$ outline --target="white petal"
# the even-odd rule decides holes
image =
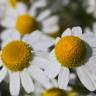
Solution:
[[[0,4],[0,19],[1,21],[4,17],[6,12],[6,8],[7,8],[6,4]],[[0,1],[1,1],[2,0],[0,0]]]
[[[33,49],[37,51],[47,51],[48,49],[49,48],[54,45],[55,40],[52,38],[46,35],[42,34],[42,36],[37,40],[39,41],[35,42],[34,46],[33,44]]]
[[[86,42],[92,47],[96,47],[95,41],[96,43],[96,38],[92,32],[87,32],[82,35],[82,39],[86,41],[84,42]]]
[[[94,23],[93,24],[93,31],[96,37],[96,22]]]
[[[14,29],[7,29],[3,31],[1,35],[1,39],[4,40],[9,39],[12,40],[16,40],[20,39],[20,36],[19,32],[18,32]],[[9,40],[7,40],[7,41],[8,41]]]
[[[34,17],[35,19],[37,12],[36,8],[35,8],[32,6],[29,11],[28,14],[29,12],[30,16]]]
[[[17,16],[20,15],[28,13],[27,12],[27,6],[25,4],[21,3],[17,3],[16,8],[16,14]]]
[[[51,12],[51,10],[47,10],[43,11],[37,18],[37,22],[38,20],[39,22],[44,20],[45,19],[49,16],[50,16]]]
[[[78,27],[73,27],[72,29],[72,33],[74,36],[78,36],[81,37],[82,35],[82,31],[81,27],[77,26]]]
[[[35,3],[31,2],[33,3],[29,11],[29,14],[34,17],[37,15],[37,10],[38,8],[42,8],[46,6],[46,2],[47,1],[43,0],[38,1],[40,0],[33,2]]]
[[[37,8],[41,8],[45,7],[47,3],[46,0],[39,0],[35,2],[32,6],[37,9]]]
[[[2,4],[6,3],[6,0],[0,0],[0,4]]]
[[[55,43],[56,45],[60,39],[60,37],[57,37]]]
[[[63,32],[62,37],[67,36],[73,35],[72,34],[72,32],[70,28],[68,28]]]
[[[6,28],[15,28],[16,19],[15,21],[15,19],[10,17],[6,17],[5,19],[1,20],[1,25]]]
[[[68,68],[63,67],[61,70],[61,71],[58,77],[58,82],[59,88],[61,88],[65,90],[67,89],[68,84],[70,75],[69,70]]]
[[[41,86],[44,86],[46,88],[51,88],[52,87],[51,83],[50,83],[48,78],[44,72],[40,69],[33,65],[28,69],[29,74],[33,77],[32,78],[41,84],[43,85]]]
[[[92,77],[91,78],[91,73],[89,73],[89,71],[85,68],[87,67],[82,66],[78,68],[76,69],[78,70],[76,70],[79,78],[84,86],[88,89],[88,90],[93,91],[96,89],[96,83],[94,83],[94,81]],[[95,85],[94,86],[94,84],[95,84]]]
[[[22,85],[26,92],[29,93],[30,93],[34,91],[34,86],[30,76],[29,75],[26,71],[22,71],[21,73],[20,71],[20,76]]]
[[[42,23],[43,26],[46,27],[50,26],[50,27],[56,24],[58,24],[58,20],[59,22],[58,18],[59,20],[58,16],[52,16],[50,17],[45,19]]]
[[[92,55],[86,63],[85,66],[89,69],[87,70],[91,70],[89,71],[94,73],[92,74],[96,74],[96,63],[95,65],[96,59],[96,48],[93,48],[92,53]],[[90,54],[89,52],[88,56]]]
[[[4,46],[8,43],[14,40],[20,40],[20,34],[14,29],[9,29],[4,31],[3,31],[1,35],[2,41],[2,46]]]
[[[0,81],[1,83],[3,79],[4,80],[7,74],[7,70],[4,66],[0,71]]]
[[[31,45],[36,44],[37,40],[38,41],[42,34],[40,31],[37,30],[35,31],[30,34],[26,35],[23,37],[23,41],[24,41]],[[34,39],[34,37],[35,37],[35,38]]]
[[[48,65],[45,71],[49,78],[53,79],[54,78],[59,74],[61,67],[59,63],[56,59],[55,55],[54,50],[50,53],[49,58],[50,64]]]
[[[59,27],[56,23],[56,25],[50,26],[46,27],[48,26],[42,28],[42,31],[47,34],[51,34],[59,31]]]
[[[54,39],[46,35],[45,35],[39,31],[36,31],[32,33],[32,34],[24,36],[23,41],[25,41],[32,46],[33,49],[37,51],[44,51],[48,50],[48,48],[52,46],[54,43]],[[34,37],[35,37],[35,38],[34,39]]]
[[[32,61],[32,65],[34,65],[40,68],[44,69],[48,66],[49,62],[47,59],[37,56],[36,55]]]
[[[12,96],[18,96],[19,95],[20,87],[20,79],[19,72],[13,72],[15,73],[11,72],[9,73],[10,79],[10,84],[9,82],[10,86],[10,92]]]
[[[16,14],[16,10],[13,10],[15,9],[10,6],[7,6],[7,10],[5,16],[7,16],[11,18],[12,20],[16,20],[17,16]]]

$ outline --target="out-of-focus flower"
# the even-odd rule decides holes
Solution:
[[[64,6],[68,5],[70,1],[71,0],[62,0]]]
[[[37,11],[35,7],[34,6],[33,4],[28,12],[27,7],[25,4],[21,3],[19,3],[16,8],[17,9],[13,10],[9,9],[6,14],[7,14],[5,18],[2,20],[1,25],[6,28],[14,29],[14,32],[18,32],[22,35],[23,35],[33,32],[33,31],[38,29],[47,34],[51,34],[55,33],[59,31],[58,18],[58,16],[50,16],[51,14],[51,10],[47,9],[42,12],[38,14],[38,17],[37,15]]]
[[[94,76],[96,71],[95,68],[96,65],[94,64],[95,60],[96,52],[96,46],[95,41],[96,43],[96,37],[90,32],[89,32],[82,34],[82,31],[80,27],[73,27],[72,30],[69,28],[66,30],[64,32],[61,37],[60,39],[59,36],[56,40],[55,47],[50,54],[49,59],[49,60],[53,63],[46,67],[45,70],[46,74],[48,74],[49,78],[53,78],[57,76],[59,74],[58,78],[58,82],[59,88],[66,89],[67,89],[68,83],[70,79],[70,74],[69,69],[71,68],[76,70],[78,76],[82,83],[88,90],[93,91],[96,89],[96,84]],[[95,72],[92,71],[94,70]]]
[[[24,36],[21,40],[16,37],[15,38],[15,40],[11,41],[12,42],[7,42],[6,46],[5,43],[3,48],[2,46],[2,49],[0,53],[1,54],[0,61],[1,62],[0,65],[1,68],[0,73],[0,82],[5,79],[6,76],[9,76],[9,84],[10,92],[12,96],[17,96],[19,95],[20,87],[20,80],[21,82],[21,83],[26,92],[29,93],[34,91],[34,84],[32,80],[35,80],[41,84],[44,88],[51,88],[52,85],[51,84],[49,81],[49,79],[43,71],[43,70],[40,69],[37,63],[40,62],[41,64],[43,59],[43,61],[46,60],[45,61],[47,60],[43,58],[39,56],[40,54],[39,47],[40,49],[39,41],[40,37],[39,37],[41,32],[33,32],[35,33],[27,36],[28,37]],[[43,45],[42,48],[44,48]],[[36,59],[36,63],[35,61]],[[17,41],[16,39],[17,38]],[[32,76],[32,79],[31,78]]]
[[[93,15],[96,19],[96,0],[87,0],[86,3],[88,3],[87,10],[87,12],[93,14]]]
[[[49,88],[47,89],[41,86],[42,85],[37,82],[35,82],[35,87],[36,91],[35,89],[34,94],[36,96],[41,96],[42,92],[44,92],[49,89],[51,89]],[[51,80],[50,79],[51,88],[59,88],[58,87],[57,80],[55,79]]]
[[[30,0],[31,5],[34,9],[43,8],[47,6],[47,0]]]

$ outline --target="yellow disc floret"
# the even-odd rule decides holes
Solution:
[[[19,34],[24,35],[30,33],[36,29],[37,25],[36,20],[32,17],[26,14],[22,15],[21,15],[17,18],[16,25],[16,29],[21,33]]]
[[[43,93],[42,96],[67,96],[66,92],[64,90],[57,88],[54,88],[50,89]]]
[[[6,45],[2,50],[2,55],[1,53],[2,60],[5,66],[9,69],[13,71],[20,71],[29,66],[29,62],[30,62],[32,57],[31,48],[30,49],[29,45],[22,41],[20,41],[16,40],[18,41],[13,41]]]
[[[67,36],[62,38],[61,38],[57,44],[56,45],[55,50],[55,54],[58,61],[63,65],[69,68],[71,68],[79,66],[83,64],[86,56],[86,46],[85,42],[78,37],[74,36]]]

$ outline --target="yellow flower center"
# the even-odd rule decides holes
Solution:
[[[61,38],[57,44],[56,45],[55,50],[55,54],[58,61],[63,65],[69,68],[77,67],[83,64],[86,56],[86,50],[87,52],[86,47],[86,46],[85,42],[78,37],[74,36],[67,36],[62,38]]]
[[[29,62],[30,62],[32,58],[31,47],[30,49],[29,45],[22,41],[20,41],[16,40],[18,41],[13,41],[8,44],[3,48],[1,56],[3,62],[5,66],[9,69],[13,71],[20,71],[29,66]]]
[[[45,92],[44,93],[42,96],[67,96],[67,95],[64,90],[57,88],[53,88],[51,89],[50,89]]]
[[[17,30],[19,31],[21,35],[24,35],[30,33],[35,30],[36,30],[37,26],[37,24],[36,20],[32,17],[26,14],[22,15],[17,18],[16,25]]]

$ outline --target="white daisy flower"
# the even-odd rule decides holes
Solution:
[[[23,87],[27,93],[33,92],[34,91],[34,87],[33,80],[35,80],[39,83],[45,88],[51,88],[51,82],[50,84],[49,79],[46,75],[42,69],[40,69],[37,63],[36,61],[35,63],[36,58],[40,58],[39,59],[37,59],[41,61],[37,61],[42,63],[42,59],[44,62],[44,58],[40,57],[40,51],[38,50],[41,50],[41,45],[44,43],[46,43],[47,46],[46,40],[44,36],[43,40],[45,41],[40,40],[42,41],[39,42],[41,34],[41,32],[34,32],[34,34],[28,35],[23,37],[21,41],[18,37],[18,35],[12,42],[12,38],[10,41],[10,43],[8,42],[5,44],[4,45],[0,53],[1,54],[0,63],[1,61],[0,66],[1,67],[0,74],[0,82],[6,78],[8,75],[9,77],[9,84],[10,92],[12,96],[18,96],[19,94],[20,89],[20,85],[21,83]],[[42,46],[42,50],[44,48],[45,50],[44,46]]]
[[[47,9],[37,15],[37,11],[35,6],[33,4],[30,9],[31,10],[27,10],[27,6],[25,4],[21,3],[19,3],[16,8],[15,10],[11,10],[11,9],[7,11],[6,16],[2,21],[1,24],[2,26],[9,29],[9,28],[14,29],[14,32],[18,32],[22,35],[23,35],[33,32],[33,31],[38,29],[47,34],[51,34],[55,33],[59,31],[58,18],[58,16],[50,16],[51,14],[51,10]]]
[[[51,79],[55,77],[59,74],[58,78],[58,82],[59,88],[66,89],[67,89],[68,83],[70,79],[70,73],[69,69],[71,68],[76,70],[78,76],[82,83],[88,90],[92,91],[96,90],[96,75],[95,77],[96,69],[95,71],[96,63],[95,65],[96,58],[95,60],[96,54],[96,46],[95,41],[96,43],[96,37],[90,32],[89,32],[82,34],[82,31],[80,27],[73,27],[72,30],[69,28],[66,30],[64,32],[61,37],[62,38],[58,37],[56,40],[55,48],[52,51],[49,56],[49,60],[53,63],[46,67],[45,66],[45,71],[49,78],[51,78]]]

